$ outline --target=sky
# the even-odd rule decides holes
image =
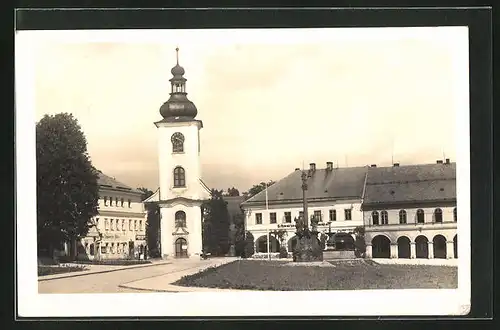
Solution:
[[[159,108],[169,98],[171,69],[176,64],[176,46],[180,48],[179,63],[186,71],[188,97],[198,108],[197,118],[203,121],[204,127],[201,132],[201,159],[203,179],[210,188],[225,189],[233,186],[243,192],[261,181],[278,180],[294,170],[313,162],[323,169],[330,160],[340,167],[369,165],[388,166],[393,161],[402,164],[432,163],[444,157],[456,161],[458,80],[466,77],[468,68],[457,60],[459,51],[467,42],[467,34],[447,28],[408,29],[375,28],[371,29],[317,29],[295,31],[271,30],[235,31],[200,30],[160,31],[157,37],[142,37],[129,31],[115,36],[94,30],[92,38],[62,38],[39,38],[33,47],[36,121],[46,115],[69,111],[77,118],[87,139],[89,154],[94,165],[105,173],[133,187],[145,187],[154,190],[158,187],[158,162],[157,129],[153,123],[161,119]]]

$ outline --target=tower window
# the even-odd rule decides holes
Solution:
[[[255,223],[258,224],[262,224],[262,213],[255,213]]]
[[[174,170],[174,187],[185,187],[185,170],[181,167],[176,167]]]
[[[184,211],[177,211],[175,214],[175,227],[178,228],[185,228],[186,226],[186,215]]]
[[[351,209],[345,209],[344,212],[345,216],[345,220],[352,220],[352,216]]]
[[[372,214],[372,224],[375,225],[379,225],[379,213],[377,211],[373,211]]]
[[[185,138],[184,137],[182,133],[178,132],[177,132],[173,134],[171,138],[172,146],[172,152],[177,153],[182,152],[184,151],[183,147]]]

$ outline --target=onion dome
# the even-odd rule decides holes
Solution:
[[[172,121],[178,121],[193,120],[197,114],[197,109],[193,102],[192,102],[187,98],[186,85],[186,80],[183,76],[185,72],[184,68],[179,65],[179,58],[178,56],[179,48],[176,48],[177,56],[177,64],[170,70],[173,76],[170,80],[171,84],[171,91],[169,100],[164,103],[160,108],[160,113],[165,120]]]

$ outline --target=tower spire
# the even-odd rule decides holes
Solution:
[[[176,50],[176,64],[179,65],[179,48],[177,45]]]

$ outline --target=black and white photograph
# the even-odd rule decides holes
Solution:
[[[16,96],[16,136],[18,187],[22,187],[22,200],[35,202],[18,206],[16,227],[24,238],[17,241],[19,315],[40,317],[159,316],[226,316],[295,315],[307,309],[307,315],[464,315],[470,310],[470,252],[469,47],[467,26],[434,27],[259,29],[211,29],[19,31],[16,35]]]

